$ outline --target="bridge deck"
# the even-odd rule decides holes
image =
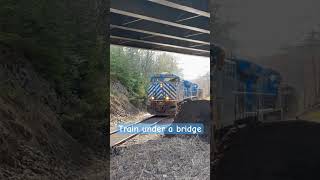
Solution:
[[[148,49],[165,51],[209,57],[210,53],[209,48],[210,44],[209,39],[210,39],[209,22],[210,14],[208,8],[208,0],[122,0],[111,0],[111,6],[110,10],[111,14],[110,33],[110,38],[111,44]]]

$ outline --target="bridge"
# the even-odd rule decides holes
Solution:
[[[111,0],[110,13],[111,13],[110,32],[110,40],[111,44],[147,49],[165,51],[200,56],[209,57],[210,53],[210,35],[209,24],[210,14],[208,8],[208,0],[124,0]]]

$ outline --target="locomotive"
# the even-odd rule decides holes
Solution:
[[[201,98],[202,94],[202,89],[200,89],[198,85],[189,81],[181,79],[180,77],[174,74],[164,73],[153,75],[150,79],[150,84],[147,91],[148,97],[147,106],[147,110],[150,114],[157,115],[175,115],[178,104],[182,101],[188,99],[192,100]]]
[[[211,79],[211,86],[214,90],[213,105],[213,133],[216,134],[223,132],[233,126],[238,124],[247,124],[251,122],[261,121],[265,121],[270,115],[274,115],[282,117],[282,110],[281,97],[282,95],[280,89],[282,81],[281,75],[277,72],[269,68],[263,67],[246,59],[236,57],[228,58],[223,57],[224,51],[223,49],[218,47],[218,50],[212,51],[211,58],[211,67],[213,71]]]
[[[236,58],[224,59],[226,60],[221,71],[222,77],[222,81],[220,89],[220,96],[222,97],[221,104],[222,108],[220,113],[222,116],[222,122],[219,122],[219,126],[226,126],[231,125],[240,120],[247,119],[249,117],[253,117],[257,118],[259,115],[268,111],[279,111],[281,108],[279,100],[280,97],[279,92],[279,88],[281,81],[281,77],[279,73],[271,69],[260,66],[245,59]]]

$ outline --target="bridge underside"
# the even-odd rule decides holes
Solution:
[[[209,22],[210,14],[208,8],[208,0],[111,0],[111,4],[110,11],[111,15],[110,32],[110,38],[111,44],[140,48],[172,52],[209,57],[210,53],[209,49],[210,45],[210,39]]]

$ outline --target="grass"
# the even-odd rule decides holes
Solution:
[[[304,116],[308,119],[315,120],[320,122],[320,110],[316,110],[318,111],[314,111],[307,114]]]

